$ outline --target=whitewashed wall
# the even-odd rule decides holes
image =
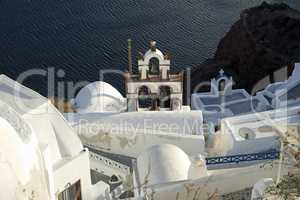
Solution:
[[[66,116],[78,134],[84,144],[94,145],[98,148],[112,153],[123,154],[129,156],[135,157],[145,150],[149,147],[158,144],[172,144],[177,146],[183,150],[188,154],[193,155],[205,152],[204,151],[205,145],[202,129],[202,113],[197,111],[187,112],[164,111],[166,112],[135,112],[115,114],[104,113],[94,114],[75,114]]]
[[[96,135],[90,137],[85,134],[80,133],[79,136],[84,144],[93,146],[99,149],[112,153],[116,154],[120,154],[132,157],[136,157],[148,148],[154,145],[163,144],[172,144],[177,146],[190,155],[203,154],[205,146],[204,138],[202,135],[198,136],[180,136],[172,134],[127,134],[125,133],[121,135],[104,133],[100,133]]]
[[[140,130],[147,131],[152,131],[152,133],[161,132],[171,133],[175,134],[184,135],[203,135],[203,119],[201,111],[161,111],[157,112],[149,111],[143,111],[141,112],[110,113],[100,113],[78,114],[80,113],[64,114],[70,124],[78,130],[79,129],[85,132],[85,134],[93,135],[100,131],[102,132],[119,133],[121,134],[125,132],[129,133],[140,132]]]
[[[268,164],[264,164],[248,167],[223,170],[212,172],[210,176],[196,180],[189,180],[181,182],[160,185],[150,188],[148,188],[147,193],[154,200],[164,200],[168,199],[185,200],[207,200],[210,195],[215,194],[221,195],[243,190],[243,189],[252,187],[256,182],[262,178],[275,178],[277,173],[277,166],[279,165],[274,164],[273,167],[270,163]]]

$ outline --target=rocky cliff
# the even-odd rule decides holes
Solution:
[[[198,83],[213,78],[217,73],[220,68],[224,68],[226,72],[232,75],[236,81],[236,87],[246,88],[249,92],[254,84],[263,78],[275,71],[285,66],[289,67],[290,72],[295,62],[300,62],[300,11],[291,8],[285,4],[272,4],[264,3],[259,6],[245,10],[241,13],[240,18],[231,28],[219,44],[216,52],[214,58],[207,61],[194,69],[192,75],[192,88],[195,88]]]

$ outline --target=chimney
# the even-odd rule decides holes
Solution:
[[[126,40],[128,41],[128,69],[130,74],[132,74],[132,43],[131,45],[132,40],[130,39]]]

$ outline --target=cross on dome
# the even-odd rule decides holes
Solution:
[[[222,77],[224,74],[224,70],[222,68],[219,72],[219,73]]]
[[[151,41],[150,43],[150,47],[151,51],[156,51],[156,41]]]

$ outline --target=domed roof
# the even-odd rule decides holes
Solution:
[[[187,154],[182,150],[174,145],[166,144],[161,145],[157,145],[153,146],[148,149],[137,158],[137,166],[140,179],[140,184],[152,185],[157,184],[185,180],[188,178],[188,174],[191,163],[189,158]]]
[[[98,81],[90,84],[89,84],[80,90],[75,99],[75,104],[77,111],[77,112],[81,113],[104,112],[119,112],[123,110],[125,106],[125,101],[124,97],[120,94],[120,92],[111,85],[105,82],[99,81]]]
[[[1,190],[0,195],[0,199],[28,199],[32,197],[32,193],[34,190],[34,194],[37,199],[49,199],[49,193],[47,185],[47,180],[44,167],[43,160],[39,151],[37,142],[34,141],[34,136],[29,133],[29,137],[24,140],[23,136],[24,130],[14,126],[7,120],[1,117],[0,118],[0,123],[1,131],[5,133],[0,135],[0,165],[1,175],[0,184]],[[20,123],[24,123],[22,120]]]
[[[1,173],[0,188],[4,190],[0,192],[0,199],[50,199],[52,190],[52,179],[52,173],[48,174],[59,162],[60,170],[63,165],[67,164],[65,158],[72,158],[82,153],[83,147],[79,138],[69,126],[58,110],[45,98],[33,91],[3,75],[0,75],[0,127],[2,134],[0,136],[0,169]]]

